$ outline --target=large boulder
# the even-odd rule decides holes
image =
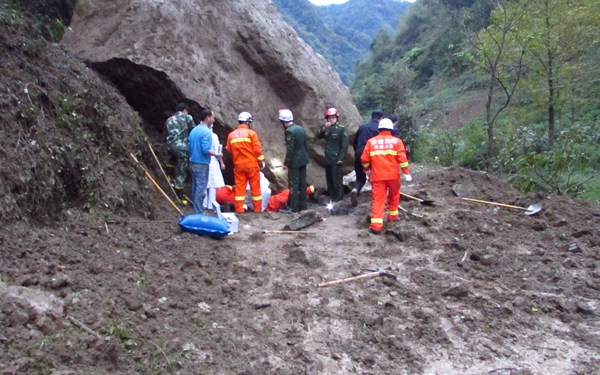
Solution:
[[[125,0],[117,2],[110,0],[79,0],[70,27],[61,42],[70,53],[84,60],[94,69],[111,80],[143,118],[146,130],[157,138],[163,132],[165,120],[171,115],[178,102],[187,102],[196,121],[201,108],[210,107],[216,112],[215,130],[223,144],[228,133],[237,126],[237,113],[247,110],[255,114],[254,128],[261,138],[269,168],[265,173],[276,189],[287,184],[285,169],[275,167],[281,165],[285,154],[283,130],[277,118],[278,108],[289,108],[293,111],[296,123],[303,125],[309,138],[315,138],[326,107],[335,106],[341,112],[341,123],[347,125],[352,135],[362,120],[347,88],[323,57],[312,50],[282,18],[270,0],[238,0],[234,1],[212,0]],[[323,141],[311,141],[309,145],[312,162],[308,170],[308,181],[314,183],[323,182]],[[346,172],[352,170],[351,147],[345,161]]]

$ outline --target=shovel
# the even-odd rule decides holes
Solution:
[[[524,210],[526,215],[533,215],[541,211],[542,209],[541,205],[537,204],[531,205],[530,206],[526,208],[518,206],[511,205],[499,203],[473,199],[467,198],[461,198],[461,199],[469,201],[499,206],[509,208],[515,209]]]
[[[400,192],[400,195],[417,201],[422,205],[429,206],[433,206],[435,203],[435,201],[431,200],[427,200],[418,198],[404,193]]]

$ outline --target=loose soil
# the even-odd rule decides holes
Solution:
[[[437,205],[428,208],[414,201],[403,201],[401,205],[415,215],[403,215],[400,223],[386,224],[386,234],[368,234],[369,193],[362,194],[359,206],[348,215],[330,215],[326,207],[311,204],[325,219],[305,230],[316,231],[316,235],[261,234],[261,230],[283,229],[291,217],[282,213],[240,214],[240,232],[218,241],[178,231],[176,211],[162,203],[154,223],[136,215],[100,221],[92,214],[70,209],[58,227],[33,227],[21,221],[6,227],[1,237],[3,261],[0,269],[4,288],[36,289],[64,304],[63,314],[42,314],[18,297],[2,296],[2,373],[104,374],[159,373],[196,374],[488,374],[597,374],[600,358],[598,303],[600,292],[600,208],[565,197],[521,196],[506,184],[486,174],[458,169],[423,172],[414,166],[414,183],[404,185],[403,191],[435,200]],[[478,198],[525,206],[539,202],[544,210],[536,216],[527,216],[521,211],[463,201],[451,192],[454,183],[475,184]],[[316,283],[348,277],[379,267],[399,277],[397,282],[379,277],[318,289]]]

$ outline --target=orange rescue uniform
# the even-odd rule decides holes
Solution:
[[[231,204],[235,204],[235,190],[234,186],[228,185],[224,186],[216,189],[216,198],[217,202],[221,205],[225,203],[226,202],[230,202]]]
[[[281,209],[286,209],[288,200],[290,193],[290,189],[286,189],[280,193],[275,195],[271,195],[269,199],[268,205],[264,211],[271,212],[277,212]],[[309,196],[315,192],[315,185],[309,185],[306,189],[307,196]]]
[[[368,140],[364,150],[361,156],[361,162],[365,172],[371,171],[370,179],[372,186],[372,203],[371,222],[370,229],[380,232],[383,228],[386,200],[388,204],[388,221],[391,222],[398,219],[400,199],[400,188],[401,184],[400,173],[400,168],[404,174],[410,174],[408,166],[408,161],[404,144],[402,140],[393,136],[390,131],[383,130],[376,136]]]
[[[241,124],[227,136],[226,150],[230,152],[233,156],[235,187],[235,201],[234,205],[236,214],[244,212],[243,207],[247,183],[250,183],[254,212],[261,212],[262,200],[260,185],[260,171],[259,162],[264,162],[265,158],[263,154],[262,146],[258,137],[257,133],[246,124]]]
[[[290,191],[289,189],[286,189],[279,194],[271,195],[269,199],[268,205],[264,211],[271,212],[276,212],[287,207],[287,202],[289,197]],[[235,204],[235,187],[230,185],[226,185],[216,190],[216,199],[219,204],[224,204],[225,202],[229,202]],[[310,195],[314,193],[316,189],[314,185],[311,185],[306,188],[307,195]]]

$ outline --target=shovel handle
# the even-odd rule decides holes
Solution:
[[[380,272],[372,272],[370,273],[361,275],[354,277],[332,281],[327,282],[316,285],[319,287],[324,287],[337,284],[348,282],[352,281],[366,278],[370,278],[380,276]]]
[[[174,195],[179,203],[181,203],[180,199],[178,198],[173,186],[171,184],[161,164],[152,147],[152,146],[148,140],[148,145],[150,150],[162,173],[165,178],[166,181]]]
[[[274,230],[262,230],[261,233],[266,234],[316,234],[316,232],[312,231],[294,231]]]
[[[419,218],[423,218],[423,216],[415,214],[411,212],[400,206],[398,208],[409,215],[411,215]]]
[[[183,218],[184,215],[182,211],[181,211],[156,182],[143,166],[141,165],[135,156],[131,153],[130,154],[130,155],[133,159],[144,172],[147,177],[155,186],[160,192],[169,202],[179,213]]]
[[[493,202],[481,200],[466,198],[460,198],[464,200],[470,201],[487,204],[493,205],[510,208],[528,211],[528,209],[526,208],[521,207],[512,205],[505,204]]]
[[[405,193],[400,192],[400,195],[404,196],[411,199],[421,202],[424,200],[407,194]]]

